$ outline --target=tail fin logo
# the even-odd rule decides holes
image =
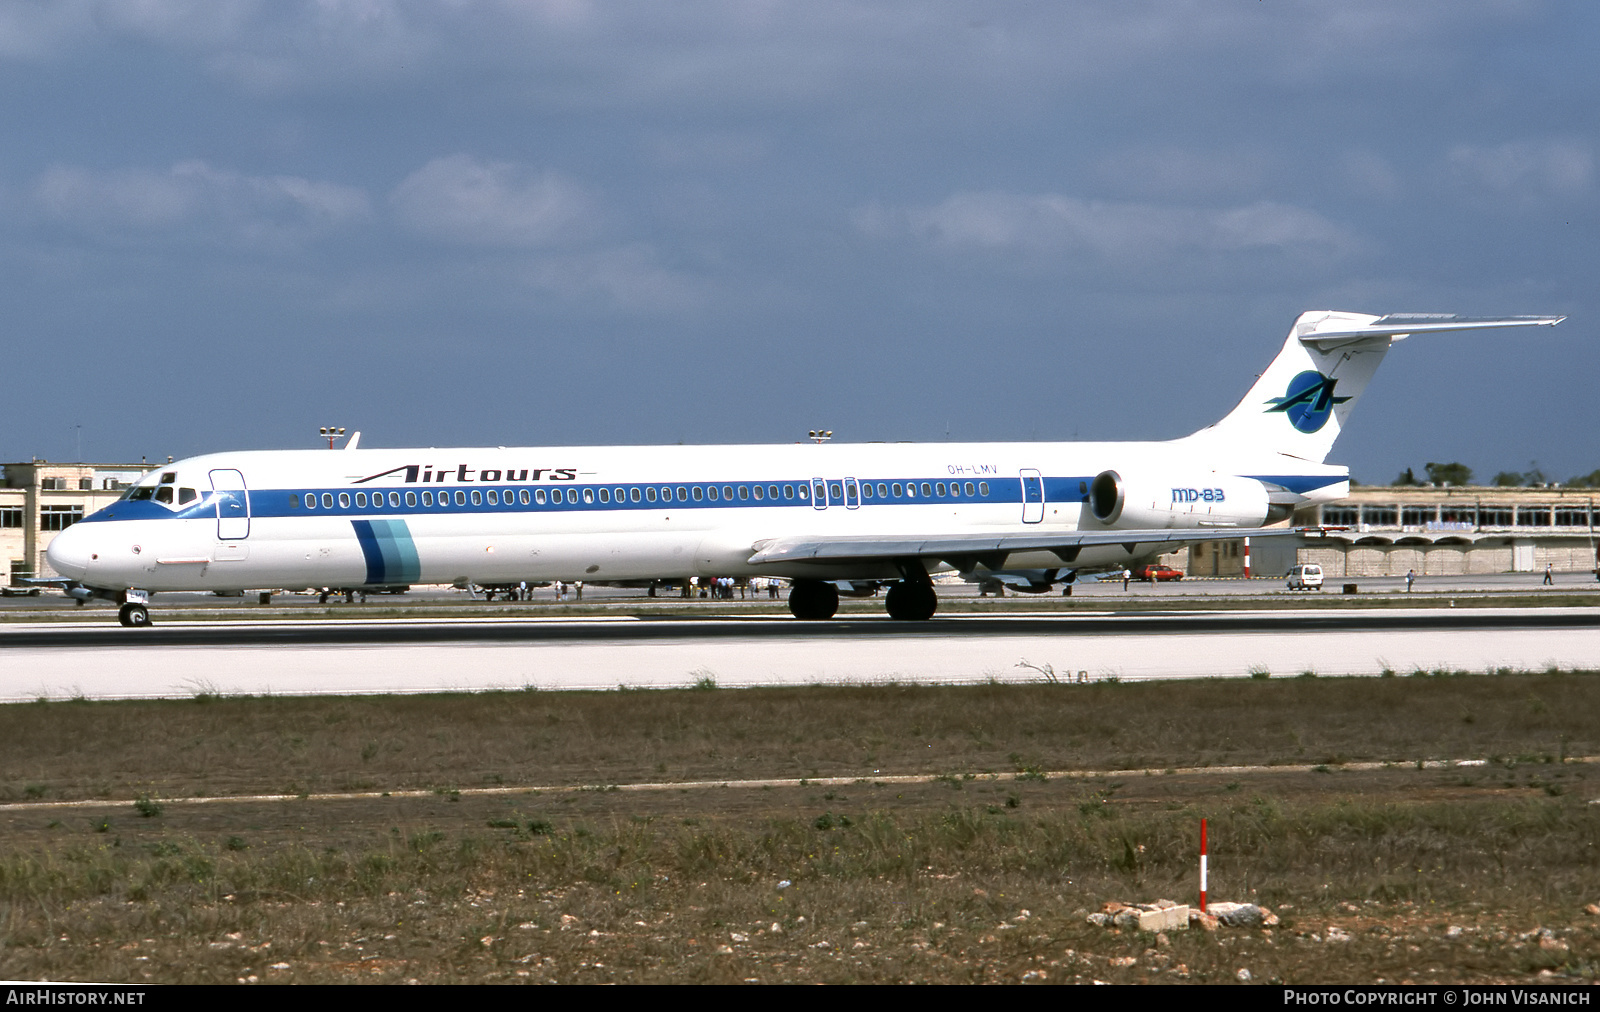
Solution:
[[[1310,370],[1299,373],[1290,381],[1285,396],[1269,399],[1267,413],[1284,412],[1295,429],[1306,434],[1315,433],[1325,426],[1335,405],[1349,401],[1350,397],[1340,397],[1333,395],[1337,379]]]

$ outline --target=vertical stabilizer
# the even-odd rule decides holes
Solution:
[[[1245,451],[1280,453],[1313,462],[1324,461],[1358,400],[1392,344],[1412,334],[1424,332],[1555,325],[1564,317],[1469,318],[1435,314],[1393,314],[1383,317],[1331,311],[1311,311],[1298,317],[1281,351],[1235,409],[1219,422],[1188,437]]]

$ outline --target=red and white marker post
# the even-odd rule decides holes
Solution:
[[[1207,824],[1206,819],[1202,818],[1201,823],[1200,846],[1200,872],[1199,909],[1201,913],[1205,913],[1207,908]]]
[[[1246,536],[1243,540],[1243,576],[1246,580],[1251,578],[1250,543],[1250,538]]]

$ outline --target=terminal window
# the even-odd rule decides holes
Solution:
[[[0,509],[0,528],[12,528],[19,529],[23,527],[24,508],[20,507],[5,507]]]
[[[1437,516],[1437,506],[1403,506],[1402,511],[1402,526],[1420,526],[1436,522]]]
[[[1513,527],[1514,510],[1511,506],[1485,505],[1478,508],[1478,526],[1493,527]]]
[[[41,507],[40,529],[44,531],[59,531],[64,530],[83,517],[83,508],[77,505],[59,506],[47,506]]]
[[[1396,526],[1398,522],[1398,510],[1393,506],[1372,505],[1362,507],[1362,522],[1375,526]]]

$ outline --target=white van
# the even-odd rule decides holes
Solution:
[[[1287,576],[1287,588],[1292,591],[1301,590],[1321,590],[1324,580],[1323,571],[1319,565],[1311,564],[1305,564],[1292,567]]]

